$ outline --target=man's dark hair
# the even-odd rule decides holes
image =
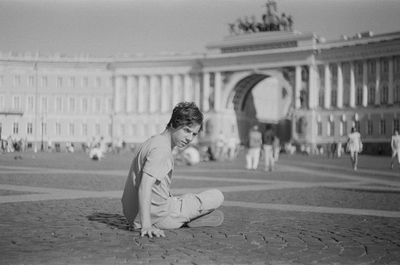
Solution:
[[[190,126],[194,124],[199,124],[200,126],[200,131],[202,130],[203,126],[203,115],[201,111],[199,109],[194,102],[182,102],[177,104],[174,108],[172,113],[171,118],[167,125],[167,128],[177,128],[181,126]]]

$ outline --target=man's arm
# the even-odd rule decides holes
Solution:
[[[152,177],[145,173],[143,173],[142,179],[139,188],[139,206],[141,222],[142,227],[141,230],[141,236],[145,236],[147,234],[151,239],[153,235],[157,237],[166,237],[163,231],[152,226],[150,214],[152,185],[153,186],[156,180],[156,179]]]

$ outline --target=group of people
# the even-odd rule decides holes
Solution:
[[[275,134],[271,126],[267,126],[266,130],[262,134],[259,130],[258,125],[254,125],[250,130],[248,136],[247,150],[246,157],[246,169],[257,169],[259,162],[261,154],[262,152],[264,157],[265,163],[265,171],[272,171],[275,166],[275,162],[279,160],[280,146],[280,140]]]

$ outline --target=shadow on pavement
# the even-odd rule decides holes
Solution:
[[[119,214],[114,214],[97,212],[87,216],[87,217],[89,221],[94,221],[106,224],[109,226],[123,230],[131,231],[135,231],[135,229],[129,224],[124,216]]]

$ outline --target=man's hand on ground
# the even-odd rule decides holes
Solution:
[[[143,227],[141,230],[141,237],[148,235],[150,239],[151,238],[154,236],[157,237],[165,237],[164,231],[154,227]]]

